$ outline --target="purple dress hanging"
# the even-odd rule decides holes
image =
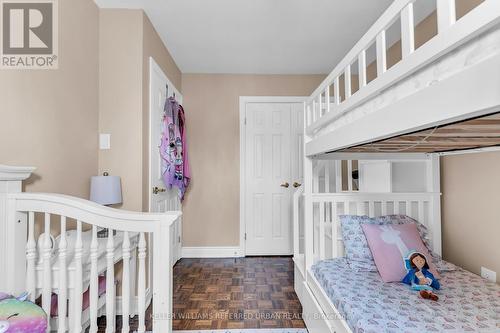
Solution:
[[[187,149],[185,133],[185,122],[184,111],[174,98],[170,97],[166,101],[164,109],[164,116],[162,126],[162,138],[160,148],[160,153],[162,164],[162,177],[165,184],[168,188],[177,187],[179,190],[179,195],[182,202],[190,180],[190,171],[187,156]]]

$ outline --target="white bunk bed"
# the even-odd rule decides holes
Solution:
[[[303,315],[309,332],[351,333],[353,328],[335,305],[330,296],[313,272],[313,266],[325,260],[344,256],[338,216],[344,214],[377,216],[395,214],[406,214],[428,227],[432,251],[441,256],[441,223],[439,154],[416,153],[409,149],[393,150],[389,152],[363,153],[351,148],[410,133],[490,114],[500,111],[500,0],[485,0],[457,21],[455,14],[456,0],[436,0],[437,35],[415,50],[414,21],[414,9],[420,0],[395,0],[392,4],[316,90],[305,103],[304,168],[304,186],[295,193],[293,203],[295,289],[303,307]],[[352,183],[353,160],[360,162],[374,160],[387,166],[387,191],[356,191]],[[395,172],[390,168],[399,163],[423,163],[425,171],[417,176],[407,167],[408,177],[414,177],[425,184],[424,188],[404,192],[394,187]],[[401,24],[401,60],[387,70],[387,29],[397,21]],[[367,64],[370,60],[376,62],[376,78],[367,84]],[[372,45],[376,45],[375,59],[368,60],[367,51]],[[357,92],[353,92],[352,79],[358,80]]]

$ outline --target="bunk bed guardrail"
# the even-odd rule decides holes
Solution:
[[[115,332],[115,316],[120,313],[123,319],[138,315],[138,332],[146,332],[146,313],[149,303],[153,303],[152,317],[154,332],[170,332],[172,307],[172,275],[170,239],[171,228],[181,216],[181,212],[151,213],[133,212],[109,208],[84,199],[59,194],[37,193],[26,193],[21,191],[21,182],[29,177],[34,168],[5,167],[0,165],[0,242],[6,249],[0,257],[2,266],[8,272],[0,281],[1,289],[14,294],[27,290],[31,301],[41,300],[41,305],[45,312],[53,317],[49,322],[54,324],[46,331],[69,332],[82,332],[86,327],[90,327],[89,332],[97,332],[97,317],[106,314],[106,332]],[[97,233],[101,227],[109,230],[106,238],[98,238]],[[122,332],[130,332],[129,320],[122,320]],[[88,289],[88,308],[84,309],[82,294]],[[115,265],[118,261],[122,263],[122,274],[115,274]],[[100,290],[100,277],[106,280],[105,293]],[[52,237],[58,228],[61,232],[57,238]],[[131,258],[137,255],[137,268]],[[120,281],[121,289],[117,288],[115,277]],[[57,311],[54,315],[54,302],[57,298]],[[137,269],[137,286],[134,278]]]
[[[500,1],[494,0],[486,0],[457,21],[456,16],[456,0],[436,0],[437,24],[437,34],[415,51],[414,4],[423,0],[395,0],[392,4],[347,54],[307,100],[305,104],[306,135],[312,136],[320,130],[340,117],[374,97],[381,92],[447,53],[477,36],[500,21]],[[387,69],[387,48],[386,31],[399,18],[401,23],[401,60],[389,69]],[[367,51],[375,43],[376,50],[376,78],[367,84]],[[358,62],[358,74],[359,88],[354,94],[352,91],[351,80],[352,66]],[[341,96],[341,76],[344,80],[344,92]]]
[[[364,215],[372,217],[390,215],[406,215],[425,225],[429,232],[429,239],[433,249],[436,253],[441,254],[441,238],[440,193],[427,192],[403,193],[366,193],[352,192],[330,193],[312,193],[311,198],[313,219],[305,220],[300,208],[302,203],[303,191],[296,190],[293,200],[294,259],[299,269],[304,273],[314,263],[320,260],[344,256],[343,246],[338,215]],[[307,267],[304,260],[308,256]],[[302,236],[300,230],[306,231]],[[303,221],[309,221],[306,225]]]

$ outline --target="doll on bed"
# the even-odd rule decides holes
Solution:
[[[422,254],[418,252],[412,252],[405,261],[408,272],[401,282],[410,285],[413,290],[419,291],[421,297],[425,299],[429,299],[434,301],[438,301],[438,296],[432,290],[439,290],[440,286],[439,282],[429,270],[429,266],[426,257]]]

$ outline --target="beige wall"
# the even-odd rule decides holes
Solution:
[[[152,56],[172,81],[180,90],[181,82],[181,73],[146,16],[142,10],[112,9],[105,9],[100,11],[100,98],[99,133],[111,133],[111,150],[99,150],[99,173],[107,171],[111,174],[118,175],[122,177],[123,199],[122,208],[139,211],[147,209],[148,188],[148,148],[149,76],[149,57]]]
[[[118,175],[122,178],[123,208],[131,210],[142,210],[142,116],[141,112],[142,104],[142,12],[138,10],[130,10],[102,9],[100,13],[100,66],[99,133],[111,133],[111,150],[99,150],[99,173],[106,171],[113,175]]]
[[[150,56],[154,59],[177,89],[182,92],[182,76],[181,72],[154,28],[147,16],[143,14],[143,55],[142,74],[143,78],[142,85],[143,102],[142,117],[142,128],[143,148],[142,161],[143,165],[142,182],[142,207],[146,212],[149,208],[149,195],[150,191],[149,187],[149,155],[150,151],[149,144],[149,87],[150,73],[149,66]]]
[[[496,152],[447,156],[441,158],[442,213],[443,257],[447,260],[475,273],[480,274],[481,265],[500,273],[500,175],[498,171],[500,163],[500,153]],[[485,0],[458,0],[457,5],[457,17],[460,17]]]
[[[89,189],[89,177],[97,171],[98,95],[98,34],[99,28],[98,9],[93,1],[85,0],[59,1],[59,70],[1,70],[0,75],[0,163],[14,165],[31,165],[37,167],[35,174],[27,183],[26,190],[56,192],[87,198]]]
[[[480,274],[480,267],[484,266],[500,273],[500,173],[498,172],[500,164],[500,152],[483,153],[445,156],[441,158],[442,206],[443,257],[448,260],[475,273]]]
[[[183,246],[239,246],[239,96],[260,96],[284,95],[301,96],[308,95],[317,87],[324,77],[320,75],[302,76],[270,75],[208,75],[186,74],[182,76],[182,85],[187,123],[189,157],[193,179],[184,203],[183,234]]]

